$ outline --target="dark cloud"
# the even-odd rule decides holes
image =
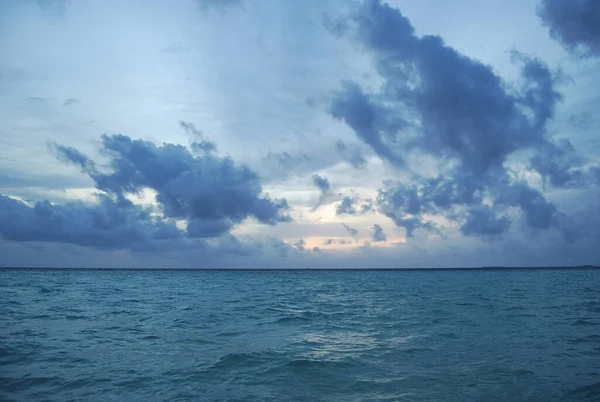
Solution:
[[[168,218],[188,221],[187,235],[193,237],[214,237],[226,233],[247,218],[251,216],[263,223],[272,225],[290,219],[286,213],[288,206],[285,200],[272,200],[263,192],[258,176],[246,166],[236,165],[232,159],[227,157],[219,157],[210,152],[195,155],[183,146],[171,144],[156,145],[147,141],[135,140],[123,135],[103,135],[101,143],[101,152],[109,158],[110,173],[104,173],[88,158],[75,149],[58,145],[56,147],[59,158],[77,165],[94,180],[98,189],[119,199],[124,199],[127,194],[135,194],[146,188],[156,190],[156,200],[164,216]]]
[[[506,216],[499,217],[487,206],[483,206],[479,205],[469,209],[466,219],[459,229],[465,235],[477,235],[492,236],[501,234],[507,231],[511,222]]]
[[[535,153],[530,166],[555,186],[575,178],[573,170],[576,158],[568,143],[552,141],[547,134],[546,125],[554,116],[556,105],[562,98],[555,88],[558,77],[541,61],[513,50],[511,59],[520,66],[521,77],[518,83],[507,83],[498,76],[491,67],[458,52],[437,36],[417,36],[409,20],[398,10],[377,0],[366,0],[350,21],[345,34],[355,39],[372,55],[377,70],[384,83],[378,93],[367,93],[355,82],[343,82],[340,90],[333,94],[330,110],[332,116],[345,122],[364,143],[370,146],[377,155],[398,169],[411,171],[406,163],[408,155],[420,153],[435,157],[445,174],[433,179],[413,175],[417,184],[389,183],[378,193],[377,209],[405,229],[409,238],[416,229],[437,230],[436,226],[424,217],[431,214],[441,214],[460,223],[464,234],[474,235],[504,233],[511,223],[502,213],[509,207],[520,207],[526,223],[536,230],[556,226],[556,208],[538,191],[518,180],[504,167],[508,157],[519,151],[529,150]],[[341,211],[352,211],[352,199],[340,203]],[[486,207],[483,203],[484,195],[492,199],[492,206]]]
[[[530,167],[541,175],[545,185],[549,184],[555,187],[559,187],[564,186],[575,181],[583,179],[584,174],[581,168],[583,164],[583,160],[568,139],[562,139],[557,142],[540,147],[538,154],[531,158],[530,163]]]
[[[318,188],[320,192],[319,199],[317,205],[312,209],[314,210],[318,209],[322,205],[326,198],[326,197],[330,195],[331,191],[330,183],[326,177],[314,173],[311,177],[312,184]]]
[[[404,166],[404,160],[398,154],[394,153],[390,145],[381,134],[392,129],[385,111],[371,100],[363,91],[361,87],[355,83],[351,82],[345,82],[342,89],[334,94],[330,111],[333,117],[344,121],[356,134],[359,138],[373,149],[373,151],[383,159],[394,165],[400,166]]]
[[[544,25],[548,27],[550,31],[550,36],[561,43],[566,50],[584,56],[600,56],[600,3],[596,0],[542,0],[538,8],[538,13]]]
[[[499,191],[495,196],[495,202],[503,205],[520,207],[524,215],[526,223],[534,229],[546,229],[556,225],[556,218],[557,210],[555,206],[546,200],[542,193],[537,190],[532,188],[525,182],[519,181],[515,181]]]
[[[325,195],[329,193],[330,191],[330,184],[327,178],[323,176],[316,174],[315,174],[311,176],[311,180],[313,184],[314,185],[318,188],[321,193]]]
[[[0,235],[5,239],[15,241],[66,243],[101,248],[126,248],[142,250],[147,249],[193,247],[200,250],[209,246],[202,238],[218,238],[219,249],[243,254],[253,252],[253,247],[247,247],[228,233],[232,228],[250,216],[268,225],[291,220],[287,214],[288,206],[286,200],[272,200],[263,191],[257,175],[247,167],[235,164],[230,158],[217,156],[210,152],[195,152],[194,144],[211,143],[207,141],[193,141],[191,148],[170,144],[156,145],[147,141],[135,140],[123,135],[103,135],[100,150],[108,159],[108,170],[74,148],[55,144],[53,148],[61,161],[76,165],[93,180],[98,191],[95,195],[97,203],[87,204],[80,202],[57,205],[44,201],[31,204],[0,194]],[[146,189],[154,189],[160,214],[154,209],[133,204],[128,198]],[[182,127],[197,136],[202,135],[191,124],[182,122]],[[181,230],[175,221],[187,221],[186,230]]]
[[[301,239],[292,245],[298,250],[301,251],[305,251],[306,243],[304,239]]]
[[[412,237],[415,230],[422,229],[433,231],[437,230],[436,226],[431,222],[424,219],[423,215],[442,214],[450,218],[458,219],[459,215],[454,212],[456,208],[462,206],[479,205],[482,201],[482,195],[483,185],[472,176],[456,172],[448,178],[441,176],[431,179],[421,179],[419,185],[407,185],[400,183],[386,182],[384,188],[379,191],[376,202],[379,211],[394,221],[397,226],[405,228],[407,237]]]
[[[66,243],[103,248],[143,248],[154,247],[162,241],[171,241],[183,238],[183,234],[172,221],[152,216],[149,211],[134,205],[126,199],[115,200],[106,195],[98,194],[98,205],[86,205],[80,202],[61,205],[54,205],[45,200],[31,205],[12,198],[0,195],[0,235],[5,239],[15,241],[33,241]]]
[[[351,197],[347,196],[344,196],[339,204],[336,205],[336,215],[357,215],[366,213],[372,211],[372,204],[371,200],[362,200],[356,196]]]
[[[358,230],[347,225],[343,223],[342,224],[342,225],[346,231],[347,231],[350,236],[355,237],[358,235]]]
[[[387,240],[387,236],[384,232],[382,227],[378,224],[374,224],[372,228],[372,240],[375,242],[386,242]]]

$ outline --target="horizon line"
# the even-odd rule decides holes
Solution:
[[[343,268],[281,268],[198,268],[191,267],[183,268],[171,268],[167,267],[153,268],[125,267],[117,267],[113,268],[107,267],[14,267],[8,266],[4,267],[0,267],[0,270],[46,270],[69,271],[475,271],[528,270],[591,270],[600,269],[599,265],[575,265],[573,266],[489,266],[465,267],[455,267],[403,268]]]

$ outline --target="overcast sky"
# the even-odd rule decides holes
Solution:
[[[0,266],[133,267],[353,267],[460,267],[502,265],[525,266],[600,264],[600,115],[600,2],[593,0],[395,0],[391,1],[195,0],[8,0],[0,2]]]

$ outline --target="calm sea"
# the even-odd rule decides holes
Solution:
[[[288,271],[130,271],[0,270],[0,400],[5,401],[112,401],[562,401],[600,401],[600,270],[476,271],[355,271]]]

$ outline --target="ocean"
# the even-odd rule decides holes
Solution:
[[[0,270],[0,401],[484,401],[600,401],[600,270],[372,271],[200,271]]]

